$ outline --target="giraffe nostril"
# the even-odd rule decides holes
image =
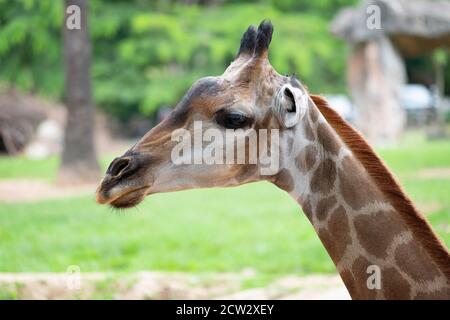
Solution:
[[[111,176],[115,177],[116,176],[120,175],[122,173],[126,170],[130,163],[130,159],[128,158],[123,158],[116,160],[112,165],[110,171]]]

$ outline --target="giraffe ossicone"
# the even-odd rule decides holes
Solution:
[[[327,250],[353,299],[450,299],[450,256],[427,222],[415,208],[386,167],[365,140],[318,96],[310,95],[297,78],[279,75],[269,63],[268,52],[273,30],[271,22],[263,21],[258,28],[249,27],[243,36],[236,58],[221,76],[201,78],[191,87],[168,118],[151,130],[123,155],[112,162],[98,188],[96,196],[98,202],[120,208],[133,207],[150,194],[194,188],[237,186],[246,183],[263,180],[273,183],[287,192],[298,202]],[[266,132],[269,138],[276,129],[278,133],[278,169],[268,175],[261,174],[261,153],[255,155],[259,161],[239,163],[233,154],[233,161],[221,163],[213,162],[173,163],[171,154],[178,141],[172,140],[172,134],[176,129],[194,135],[195,121],[201,121],[204,130],[212,129],[225,136],[227,130],[253,129],[257,137],[258,147],[272,151],[271,139],[259,139],[261,132]],[[216,153],[226,154],[230,143],[210,138],[207,145],[195,146],[203,152],[208,147]],[[249,149],[252,139],[245,139],[237,148]],[[372,279],[370,270],[379,270],[380,278]]]

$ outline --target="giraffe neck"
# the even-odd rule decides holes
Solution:
[[[287,143],[283,167],[275,181],[278,186],[288,192],[299,202],[336,266],[352,298],[357,299],[397,299],[450,298],[450,282],[448,270],[442,270],[442,263],[437,263],[429,251],[431,245],[425,246],[421,237],[402,216],[395,205],[383,191],[360,160],[325,119],[311,100],[308,113],[303,124],[282,138]],[[450,259],[444,248],[437,248],[445,251],[442,256],[450,267]]]

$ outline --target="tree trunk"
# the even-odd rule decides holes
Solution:
[[[405,111],[401,108],[399,99],[400,91],[406,80],[406,71],[400,56],[388,38],[384,37],[380,37],[371,41],[354,45],[348,64],[348,78],[350,91],[357,108],[356,125],[369,141],[379,145],[390,144],[397,141],[404,129],[406,121],[406,116]]]
[[[92,102],[91,91],[90,70],[91,48],[87,18],[88,18],[88,9],[86,0],[65,0],[65,8],[71,5],[75,5],[80,8],[81,28],[70,30],[64,22],[63,27],[65,71],[65,101],[67,108],[67,116],[62,161],[59,173],[58,181],[64,183],[76,183],[96,181],[99,176],[99,168],[94,143],[94,107]],[[66,20],[68,16],[66,12]]]

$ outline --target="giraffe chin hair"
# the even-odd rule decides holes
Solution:
[[[103,204],[107,204],[111,207],[117,209],[122,209],[131,208],[137,206],[141,202],[142,202],[147,194],[148,186],[140,187],[140,188],[123,192],[116,196],[110,199],[100,199],[97,193],[97,202]]]
[[[121,209],[131,208],[136,206],[141,202],[142,202],[145,197],[145,194],[141,194],[137,195],[133,195],[124,197],[122,197],[111,202],[109,204],[112,208]]]

